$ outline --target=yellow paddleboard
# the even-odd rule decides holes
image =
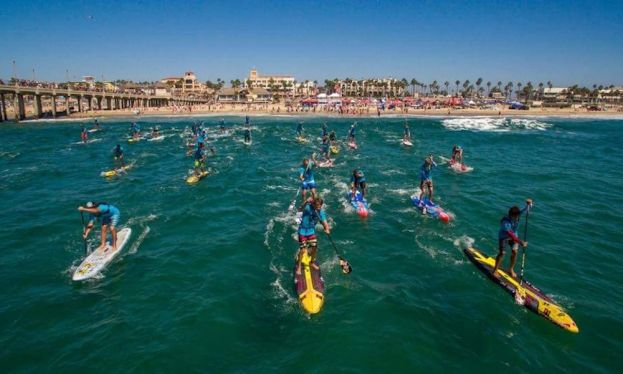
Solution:
[[[579,329],[571,317],[565,312],[563,308],[555,304],[553,300],[544,294],[543,292],[526,281],[520,282],[502,270],[498,270],[499,277],[493,276],[493,269],[495,265],[495,259],[485,255],[475,248],[467,248],[463,251],[471,261],[485,274],[493,281],[501,286],[508,292],[516,297],[520,296],[524,301],[523,305],[528,309],[564,329],[574,333],[578,333]]]
[[[208,175],[208,172],[206,171],[204,172],[203,172],[199,175],[194,174],[194,173],[187,178],[186,181],[189,184],[195,184]]]
[[[112,177],[117,175],[128,170],[130,167],[130,165],[125,165],[127,166],[120,167],[120,168],[107,171],[101,173],[101,176],[106,177]]]
[[[339,152],[339,148],[336,146],[331,146],[330,148],[330,152],[333,154],[338,154]]]
[[[324,283],[319,269],[314,269],[310,264],[311,259],[307,252],[304,252],[301,267],[301,275],[296,275],[296,262],[295,260],[294,273],[294,279],[295,289],[302,307],[307,313],[312,314],[319,313],[324,303]]]

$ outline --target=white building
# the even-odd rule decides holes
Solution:
[[[256,69],[252,69],[247,79],[244,83],[249,88],[262,88],[272,92],[286,92],[294,95],[296,89],[294,77],[285,75],[272,75],[260,76]]]

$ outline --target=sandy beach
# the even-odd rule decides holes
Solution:
[[[58,120],[84,118],[106,118],[136,116],[196,116],[269,115],[282,115],[336,117],[359,117],[364,118],[379,117],[375,106],[362,107],[349,107],[341,112],[333,109],[317,107],[313,108],[293,108],[280,104],[261,105],[231,104],[218,104],[216,105],[198,105],[190,107],[170,107],[112,110],[97,110],[72,113],[69,117],[65,115],[64,108],[58,108]],[[575,117],[598,118],[623,117],[623,111],[612,110],[598,111],[589,111],[585,109],[561,108],[531,108],[527,110],[512,110],[505,106],[498,105],[496,109],[486,109],[469,108],[463,109],[433,108],[429,109],[397,108],[380,111],[380,117],[425,116],[437,117],[454,116],[525,117],[539,116],[556,117]],[[28,120],[34,119],[34,112],[27,107],[26,115]],[[15,118],[10,107],[7,112],[9,118]],[[52,119],[49,115],[41,119]]]

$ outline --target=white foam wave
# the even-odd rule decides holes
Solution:
[[[460,236],[462,237],[457,238],[453,241],[453,245],[458,248],[460,249],[472,247],[475,241],[475,239],[466,235]]]
[[[473,131],[496,132],[506,132],[516,130],[534,130],[543,131],[551,127],[551,124],[534,119],[526,118],[503,118],[481,117],[468,117],[464,118],[451,118],[442,120],[442,124],[446,129],[454,131]]]

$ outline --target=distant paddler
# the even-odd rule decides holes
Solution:
[[[326,162],[331,162],[330,153],[331,155],[329,138],[326,134],[322,136],[321,153],[322,156]]]
[[[411,135],[409,126],[406,120],[404,126],[403,141],[406,142],[411,142]]]
[[[498,232],[498,247],[499,251],[495,261],[493,272],[495,276],[505,253],[505,248],[507,244],[511,249],[511,253],[510,264],[507,273],[516,278],[517,276],[514,270],[519,245],[525,248],[529,243],[520,239],[517,231],[521,214],[522,214],[532,206],[532,200],[527,198],[525,207],[521,210],[518,206],[514,206],[509,209],[508,214],[501,219],[500,228]]]
[[[207,171],[206,166],[206,155],[203,144],[202,144],[198,146],[193,155],[194,163],[194,171],[195,175],[200,176],[205,172]]]
[[[125,167],[124,153],[123,149],[120,144],[117,144],[113,149],[113,156],[116,164],[118,160],[119,161],[121,165],[121,167]]]
[[[296,128],[297,135],[299,138],[303,138],[303,122],[299,122],[297,125],[297,130]]]
[[[110,204],[102,202],[96,202],[88,201],[85,206],[79,206],[78,209],[82,214],[82,212],[90,214],[87,225],[83,234],[83,239],[86,240],[93,227],[96,220],[101,220],[101,243],[100,248],[106,248],[107,230],[110,231],[112,239],[111,245],[113,252],[117,247],[117,232],[116,228],[119,222],[120,216],[120,210],[116,207]]]
[[[159,128],[160,127],[156,126],[152,129],[151,136],[151,138],[156,138],[160,136]]]
[[[224,119],[221,119],[220,122],[220,133],[223,134],[226,132],[225,123]]]
[[[450,161],[451,165],[457,162],[461,165],[463,165],[463,150],[461,146],[455,144],[453,147],[452,152],[452,156]]]
[[[357,196],[357,192],[358,190],[361,194],[362,199],[364,199],[367,191],[367,187],[366,180],[364,173],[359,169],[354,169],[350,179],[351,183],[351,189],[353,198]]]
[[[311,191],[311,197],[316,199],[316,190],[317,186],[314,179],[314,175],[313,170],[317,162],[315,158],[315,154],[312,154],[311,159],[304,158],[302,165],[299,169],[299,178],[301,181],[302,200],[305,201],[307,200],[307,191]]]
[[[355,121],[350,127],[348,134],[348,142],[352,143],[356,143],[355,141],[356,131],[356,127],[357,123]]]
[[[333,146],[333,144],[336,140],[336,135],[335,130],[332,130],[329,134],[329,139],[332,144]]]
[[[326,122],[325,122],[321,125],[321,129],[322,131],[321,136],[324,137],[328,135],[328,130]]]
[[[248,122],[245,126],[244,137],[244,142],[248,144],[251,142],[251,130],[249,125]]]
[[[100,125],[101,124],[99,124],[97,119],[95,119],[94,124],[93,130],[97,131],[101,130]]]
[[[135,122],[134,121],[131,125],[130,130],[133,140],[134,139],[138,140],[140,136],[140,126]]]
[[[87,143],[88,139],[88,131],[85,125],[83,123],[81,126],[81,140],[83,143]]]
[[[249,126],[250,122],[249,116],[247,114],[245,117],[245,125],[248,126]]]
[[[430,202],[430,203],[434,204],[433,199],[433,190],[432,169],[438,165],[434,161],[432,154],[429,154],[425,159],[420,169],[420,190],[421,190],[419,198],[420,202],[420,205],[424,205],[423,198],[427,194]]]
[[[330,234],[330,230],[325,212],[322,208],[323,204],[323,200],[319,197],[315,197],[304,201],[299,210],[302,214],[298,230],[299,251],[297,257],[296,274],[301,275],[301,262],[305,251],[311,257],[310,266],[318,270],[319,268],[316,262],[318,243],[317,245],[316,224],[321,223],[326,234]]]

